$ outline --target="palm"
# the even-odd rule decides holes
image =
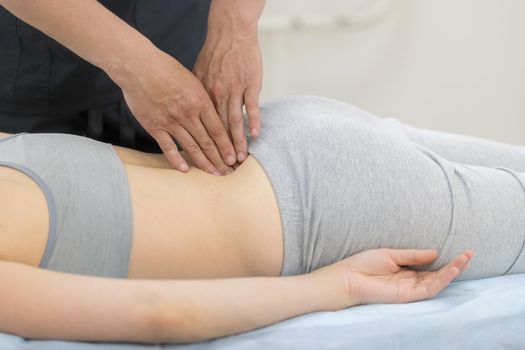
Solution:
[[[436,251],[414,250],[374,249],[361,252],[348,258],[350,269],[349,279],[351,282],[352,294],[361,304],[374,303],[401,303],[425,299],[433,297],[449,284],[451,280],[466,268],[466,262],[473,256],[473,251],[468,251],[454,259],[444,267],[436,271],[416,271],[402,266],[405,265],[417,265],[429,263],[437,258]]]

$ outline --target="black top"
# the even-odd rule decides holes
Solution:
[[[120,100],[122,96],[120,90],[103,71],[85,61],[57,42],[11,14],[0,6],[0,111],[40,112],[79,111],[100,107]],[[191,70],[205,38],[210,0],[100,0],[99,2],[148,37],[157,46],[173,56]]]

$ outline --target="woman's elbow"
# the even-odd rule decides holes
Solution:
[[[146,343],[164,344],[185,343],[189,343],[209,340],[215,338],[199,320],[197,316],[189,310],[188,305],[183,299],[176,302],[171,301],[166,301],[164,296],[162,296],[157,293],[153,293],[146,300],[142,302],[140,314],[141,324],[139,337],[138,341]]]

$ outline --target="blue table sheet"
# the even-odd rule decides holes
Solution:
[[[37,341],[27,340],[11,335],[0,333],[0,350],[27,350],[31,349],[54,350],[93,350],[97,349],[120,350],[140,350],[163,349],[175,350],[242,349],[316,349],[453,349],[525,349],[525,274],[517,274],[477,280],[454,282],[434,299],[406,304],[386,304],[364,305],[335,312],[321,312],[304,315],[256,330],[238,335],[201,343],[177,345],[153,345],[90,343],[51,341]]]

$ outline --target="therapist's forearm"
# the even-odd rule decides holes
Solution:
[[[240,37],[257,35],[257,28],[259,20],[267,0],[212,0],[209,13],[208,22],[208,34],[219,34],[225,31],[235,39]]]
[[[118,79],[123,67],[138,60],[140,55],[149,53],[158,49],[145,37],[95,0],[0,0],[0,4],[17,17],[43,32],[91,63],[106,71],[114,80]]]

